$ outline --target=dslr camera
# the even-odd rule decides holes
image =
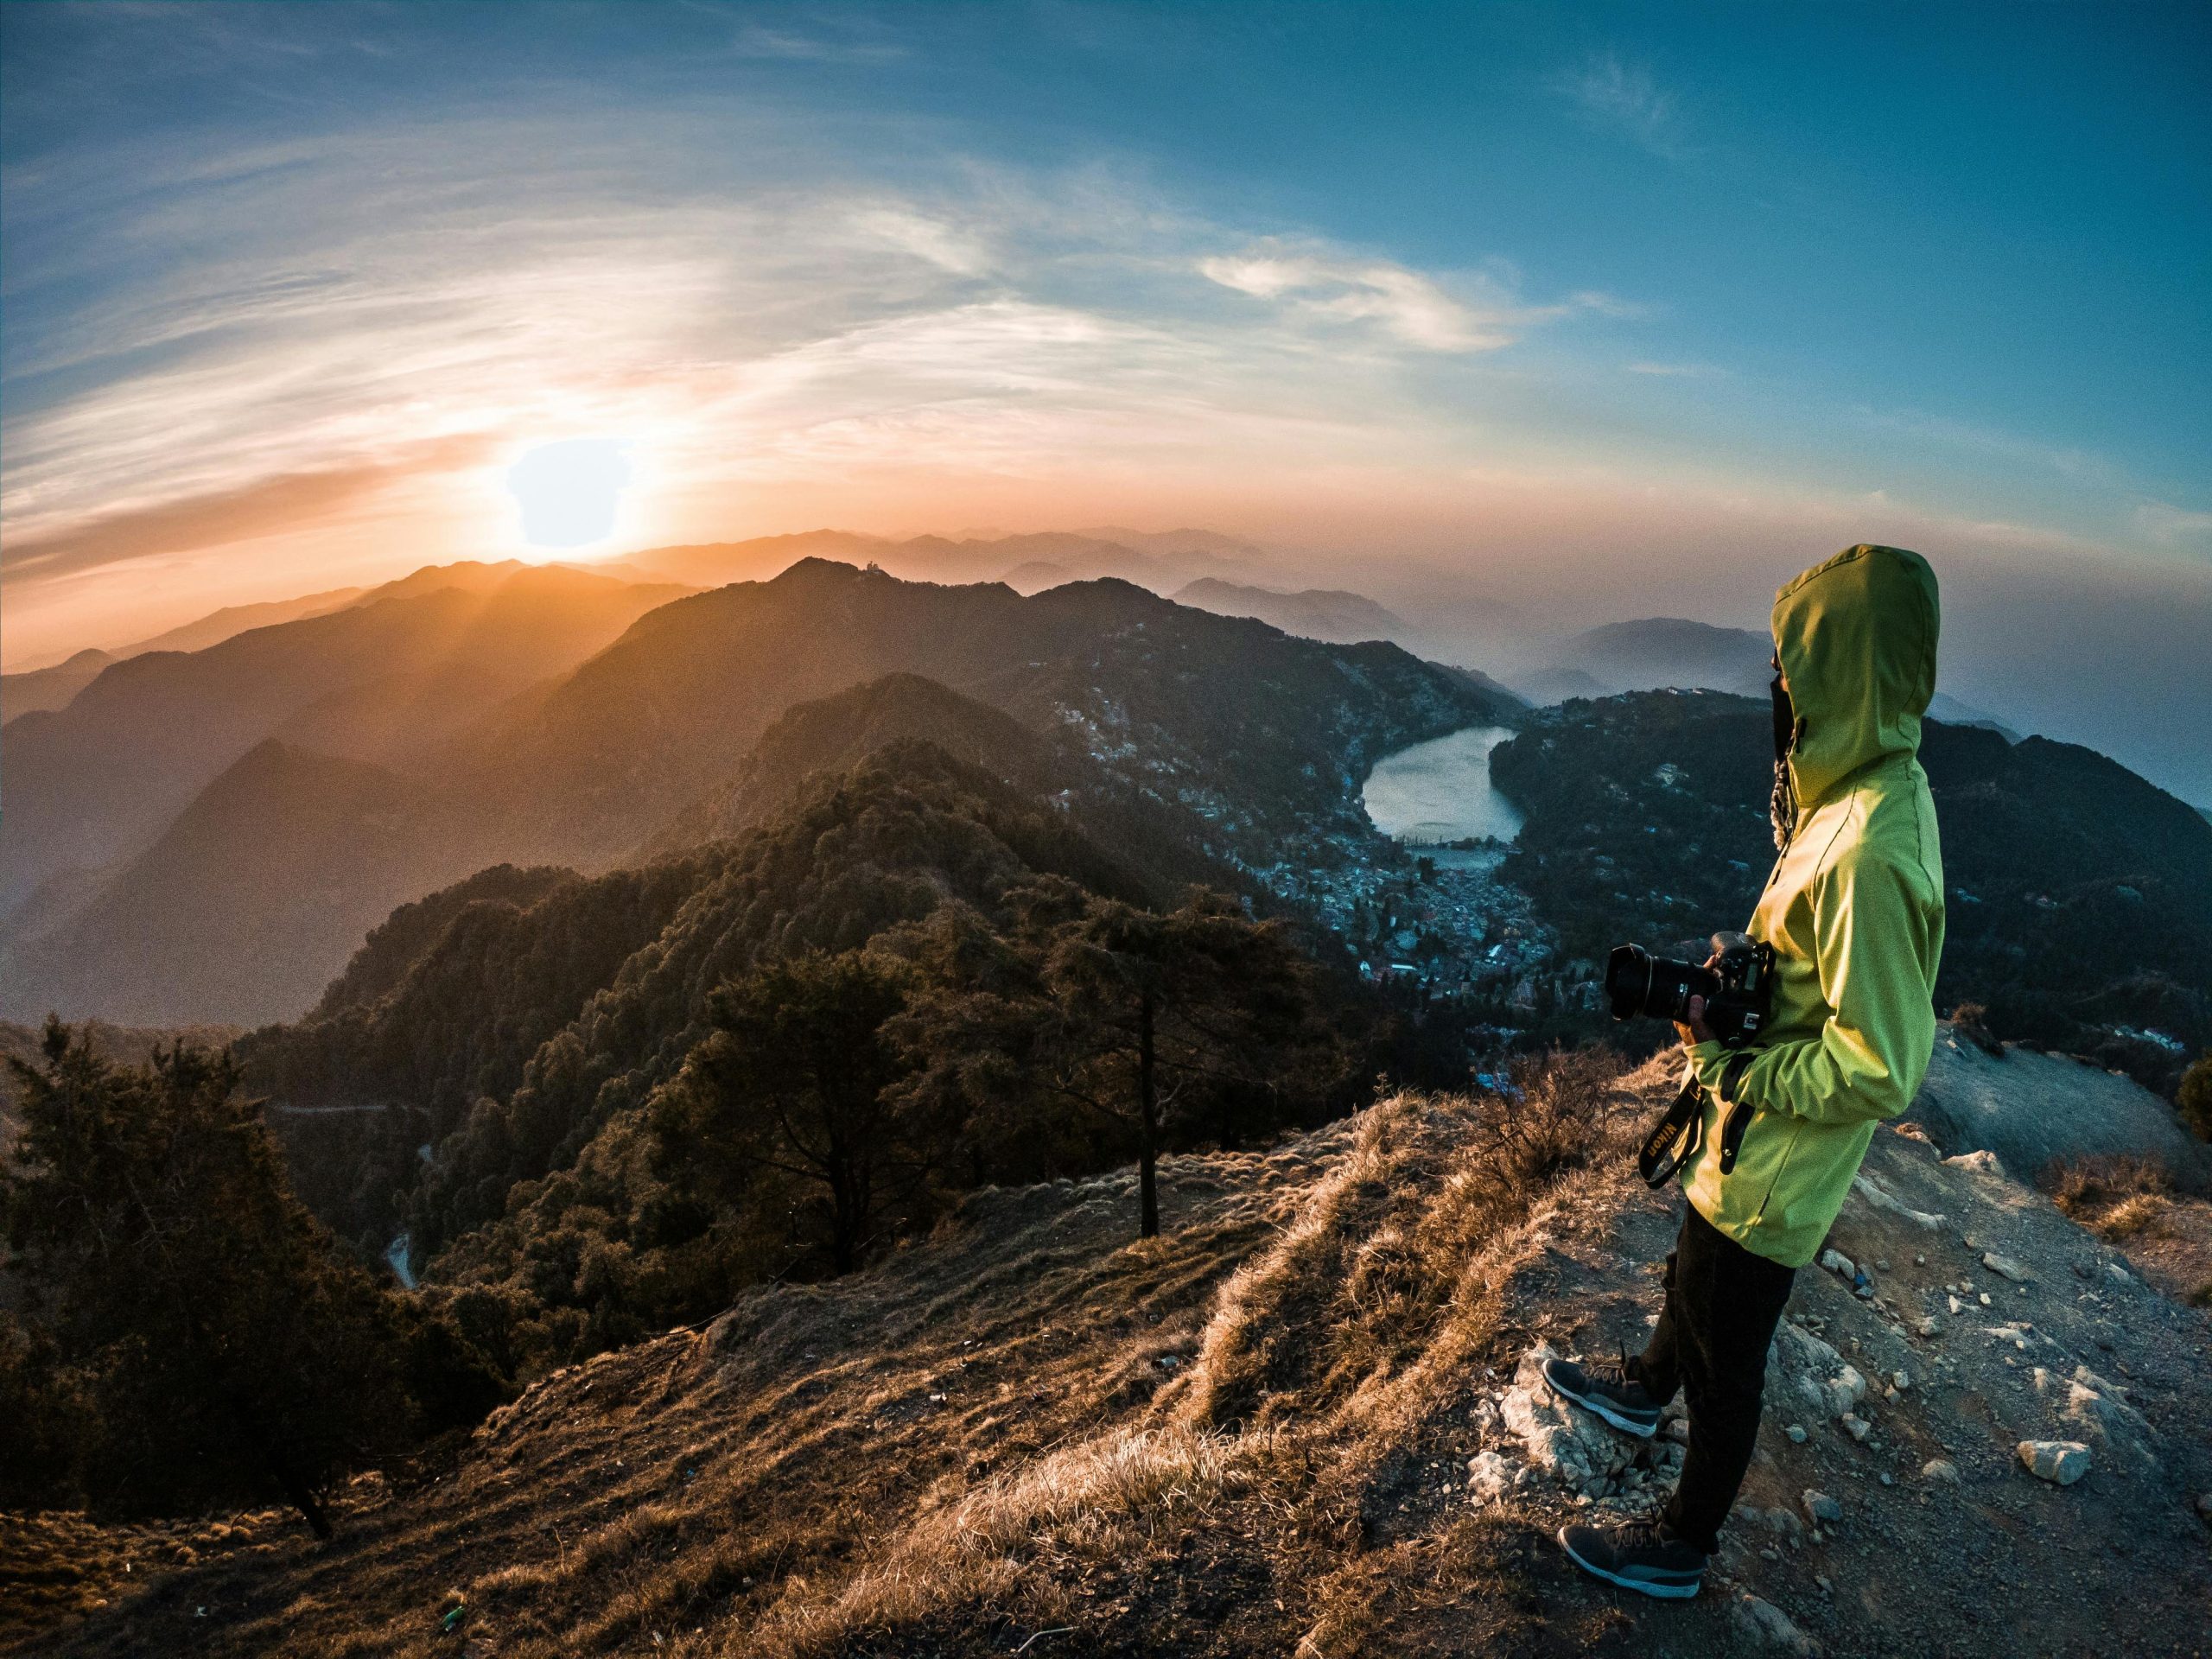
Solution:
[[[1709,967],[1657,957],[1637,944],[1621,944],[1610,952],[1605,982],[1613,1019],[1624,1020],[1637,1014],[1679,1021],[1687,1020],[1689,999],[1694,995],[1705,998],[1704,1021],[1724,1048],[1740,1048],[1757,1039],[1770,1017],[1775,956],[1772,947],[1738,931],[1713,935],[1713,963]]]

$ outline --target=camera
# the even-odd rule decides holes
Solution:
[[[1613,1019],[1624,1020],[1637,1014],[1685,1021],[1691,996],[1705,998],[1704,1021],[1724,1048],[1739,1048],[1757,1039],[1770,1015],[1775,956],[1771,946],[1738,932],[1713,935],[1713,966],[1707,967],[1658,957],[1635,944],[1616,946],[1609,956],[1605,982]]]

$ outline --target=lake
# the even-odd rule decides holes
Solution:
[[[1523,816],[1491,785],[1489,767],[1490,750],[1513,733],[1502,726],[1469,728],[1392,753],[1378,762],[1363,788],[1363,803],[1371,821],[1385,834],[1402,842],[1417,843],[1491,837],[1507,842],[1518,836]],[[1446,866],[1496,864],[1497,852],[1423,848],[1423,852]]]

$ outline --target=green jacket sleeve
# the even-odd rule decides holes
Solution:
[[[1752,1051],[1745,1065],[1716,1044],[1699,1044],[1688,1052],[1698,1081],[1717,1095],[1820,1123],[1841,1124],[1896,1117],[1909,1107],[1930,1064],[1936,1021],[1922,969],[1934,949],[1927,907],[1912,890],[1908,874],[1884,859],[1856,856],[1824,873],[1811,892],[1821,996],[1832,1012],[1818,1034]]]

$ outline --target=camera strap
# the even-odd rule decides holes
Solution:
[[[1722,1128],[1719,1166],[1723,1176],[1732,1173],[1744,1137],[1757,1108],[1750,1102],[1739,1097],[1734,1100]],[[1754,1056],[1745,1050],[1732,1056],[1723,1069],[1717,1096],[1725,1103],[1737,1090],[1741,1077]]]
[[[1704,1090],[1694,1076],[1688,1077],[1664,1116],[1645,1137],[1638,1154],[1639,1175],[1652,1188],[1663,1187],[1702,1145]],[[1732,1173],[1756,1106],[1740,1098],[1732,1106],[1722,1127],[1718,1168],[1723,1176]],[[1724,1100],[1752,1057],[1748,1052],[1732,1056],[1723,1073],[1719,1097]]]
[[[1672,1179],[1681,1165],[1694,1154],[1702,1141],[1702,1090],[1693,1077],[1688,1080],[1660,1122],[1648,1134],[1638,1153],[1639,1176],[1652,1188],[1662,1187]]]

